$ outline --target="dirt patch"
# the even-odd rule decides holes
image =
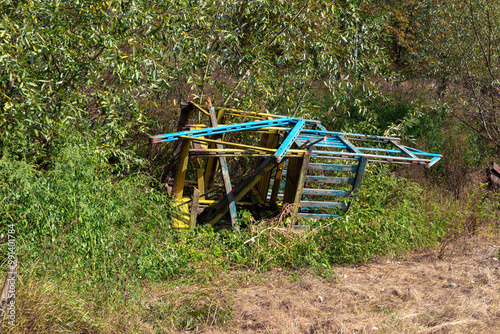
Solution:
[[[232,291],[234,324],[231,328],[210,326],[200,329],[201,333],[358,333],[500,333],[500,268],[498,240],[490,237],[455,244],[451,251],[440,260],[436,251],[422,251],[407,258],[382,258],[371,264],[348,267],[339,266],[334,268],[337,275],[336,281],[323,279],[311,274],[302,275],[292,282],[289,274],[279,270],[270,273],[266,285],[249,282]]]

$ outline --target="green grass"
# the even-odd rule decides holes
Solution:
[[[436,247],[448,232],[459,233],[457,222],[476,214],[476,228],[491,220],[495,199],[483,198],[481,190],[472,194],[467,206],[460,208],[457,201],[447,200],[432,188],[425,190],[417,184],[395,176],[385,167],[370,167],[354,208],[344,219],[309,221],[310,228],[299,233],[288,229],[289,220],[258,222],[238,233],[231,230],[218,231],[202,226],[188,232],[178,233],[171,229],[172,206],[168,197],[154,180],[139,174],[118,174],[96,154],[91,145],[75,142],[61,150],[48,170],[40,170],[25,162],[4,158],[0,159],[0,234],[2,245],[6,244],[7,224],[15,224],[17,238],[16,249],[20,260],[19,299],[23,308],[14,332],[54,332],[67,330],[85,332],[121,332],[168,331],[175,328],[191,330],[207,324],[225,324],[230,322],[232,311],[231,296],[228,291],[215,288],[219,276],[236,271],[264,273],[274,268],[282,268],[293,273],[304,268],[329,279],[334,279],[333,264],[368,262],[375,257],[385,255],[401,255],[421,247]],[[154,282],[174,289],[180,285],[185,293],[170,293],[157,303],[148,303],[146,286]],[[0,248],[0,259],[6,263],[7,246]],[[244,214],[240,219],[249,220]]]

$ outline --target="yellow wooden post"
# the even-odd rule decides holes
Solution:
[[[180,208],[180,212],[177,213],[174,217],[174,228],[181,229],[185,229],[189,228],[189,218],[185,216],[189,214],[188,205],[185,203],[183,203],[183,193],[185,181],[185,177],[188,163],[189,153],[190,139],[182,139],[179,157],[175,176],[172,189],[172,193],[174,197],[174,201],[176,205]]]

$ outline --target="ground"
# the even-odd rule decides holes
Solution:
[[[220,286],[213,288],[220,292],[229,290],[233,319],[225,323],[214,324],[217,303],[213,303],[213,318],[208,314],[204,325],[197,328],[199,333],[494,333],[500,333],[500,263],[498,259],[500,248],[497,238],[490,236],[456,241],[442,252],[438,250],[422,250],[404,258],[385,257],[375,260],[370,264],[334,267],[336,277],[323,278],[310,272],[296,274],[279,268],[254,281],[248,280],[236,286],[227,285],[227,280],[221,280]]]

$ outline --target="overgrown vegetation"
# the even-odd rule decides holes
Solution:
[[[439,247],[444,257],[448,240],[486,228],[498,231],[498,194],[486,186],[484,170],[498,155],[499,123],[497,94],[497,4],[487,2],[425,1],[388,1],[375,8],[369,1],[203,1],[38,1],[0,0],[0,259],[2,277],[7,269],[7,225],[15,224],[20,265],[17,292],[17,326],[3,326],[12,333],[61,332],[168,332],[174,329],[192,330],[207,325],[231,326],[231,288],[276,267],[294,274],[305,270],[334,280],[331,264],[367,262],[381,255],[400,255],[422,247]],[[307,222],[311,228],[297,233],[286,228],[292,217],[256,222],[246,213],[239,217],[248,227],[239,233],[202,227],[180,234],[171,229],[173,207],[161,181],[162,168],[168,157],[165,148],[149,148],[146,136],[174,130],[180,101],[203,101],[208,94],[221,105],[317,119],[334,130],[402,136],[403,141],[444,155],[443,161],[428,171],[413,168],[392,170],[385,166],[370,166],[354,210],[343,219]],[[231,271],[239,274],[223,288],[218,279]],[[150,287],[164,291],[161,300],[149,300]]]

